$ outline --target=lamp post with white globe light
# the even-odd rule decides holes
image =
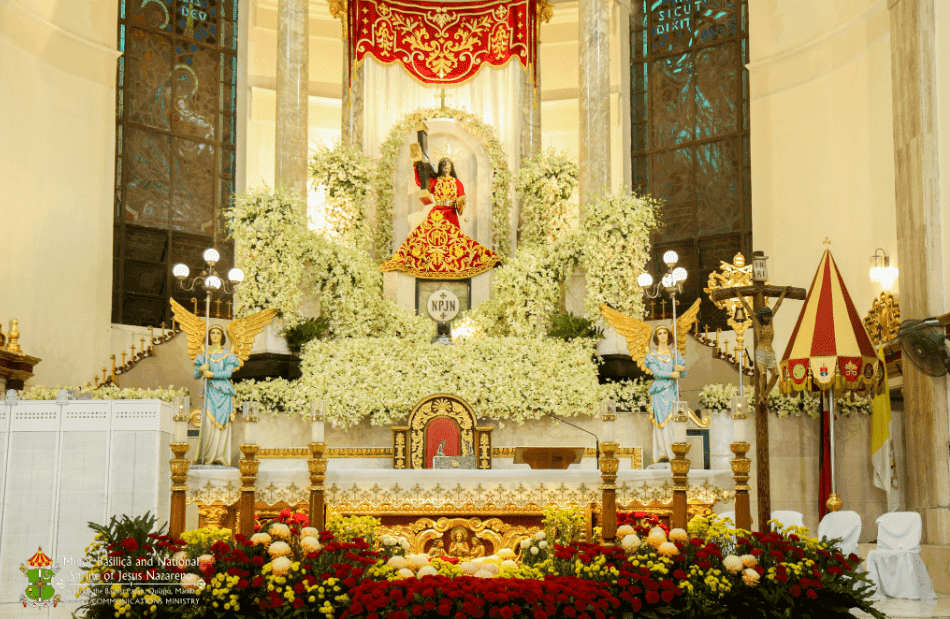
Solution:
[[[685,268],[676,266],[679,258],[677,252],[668,249],[663,256],[663,261],[666,265],[668,270],[655,285],[653,275],[645,272],[638,277],[638,284],[646,296],[651,299],[659,297],[664,291],[671,299],[672,311],[672,342],[675,353],[677,339],[676,302],[676,295],[683,293],[683,283],[686,279],[688,274]],[[679,380],[676,379],[676,390],[677,400],[679,400]]]
[[[210,327],[210,308],[213,294],[219,290],[228,295],[233,294],[244,279],[244,272],[236,267],[229,270],[226,282],[222,279],[214,268],[220,259],[220,253],[215,248],[209,248],[204,251],[202,256],[207,265],[198,276],[191,279],[190,283],[186,284],[191,272],[188,266],[183,263],[174,264],[173,274],[178,280],[180,286],[184,291],[193,292],[200,286],[206,293],[205,330],[206,336],[204,340],[205,355],[207,359],[208,347],[208,339],[207,334]],[[203,378],[204,388],[207,389],[207,378]]]

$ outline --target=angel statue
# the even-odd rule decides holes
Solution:
[[[626,339],[628,351],[631,357],[643,371],[653,375],[654,379],[649,389],[651,421],[654,427],[653,436],[653,462],[674,459],[671,446],[674,441],[671,420],[679,395],[677,380],[685,376],[685,362],[684,357],[687,335],[697,318],[700,302],[698,298],[689,309],[676,319],[676,350],[671,350],[672,333],[670,326],[662,324],[652,330],[646,322],[625,315],[605,305],[600,305],[601,310],[608,323]],[[650,348],[651,338],[655,348]]]
[[[233,397],[235,392],[230,380],[233,372],[240,368],[249,356],[255,337],[276,317],[276,310],[270,309],[231,322],[227,329],[227,337],[222,326],[215,325],[207,328],[205,322],[172,299],[171,304],[175,320],[187,334],[188,352],[194,363],[194,379],[204,378],[204,402],[201,416],[199,448],[195,464],[231,465],[230,424],[234,417]],[[231,341],[231,351],[223,349],[229,336]]]

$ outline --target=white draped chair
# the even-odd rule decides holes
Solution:
[[[782,528],[794,527],[804,527],[803,518],[803,514],[800,512],[788,510],[779,510],[771,512],[771,519],[777,521],[781,524]]]
[[[820,522],[817,529],[817,534],[820,539],[840,539],[836,546],[845,557],[852,553],[856,553],[862,528],[862,523],[860,515],[853,511],[838,511],[828,513]]]
[[[878,528],[877,548],[869,552],[866,561],[866,568],[870,579],[876,588],[875,599],[882,597],[921,600],[927,600],[936,598],[926,567],[920,556],[920,543],[922,531],[922,523],[920,515],[915,512],[891,512],[877,518]]]

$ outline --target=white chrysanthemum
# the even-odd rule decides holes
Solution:
[[[172,556],[171,560],[171,564],[179,568],[184,569],[188,564],[188,554],[184,551],[178,551]]]
[[[213,566],[215,562],[214,556],[210,554],[203,554],[198,557],[198,564],[199,568],[203,569],[209,566]]]
[[[393,546],[399,543],[397,539],[389,535],[385,535],[380,539],[381,543],[385,546]]]
[[[397,576],[400,578],[410,578],[415,576],[414,572],[410,569],[406,568],[402,568],[397,571]]]
[[[268,532],[272,538],[285,541],[290,539],[291,534],[289,526],[283,523],[272,523],[268,528]]]
[[[266,533],[260,532],[253,535],[250,540],[254,545],[262,545],[266,548],[270,545],[272,540],[271,536]]]
[[[470,561],[458,563],[458,566],[464,574],[469,575],[473,575],[479,570],[481,566],[477,563]]]
[[[723,560],[723,564],[726,569],[732,574],[736,574],[743,570],[743,564],[742,559],[737,556],[733,555],[727,555]]]
[[[667,541],[666,533],[662,528],[654,527],[650,532],[647,538],[646,542],[655,549]]]
[[[278,541],[273,543],[268,547],[268,552],[272,558],[290,556],[293,552],[292,548],[286,542]]]
[[[418,570],[417,575],[419,577],[434,575],[438,575],[438,570],[434,567],[430,565],[427,565],[422,567]]]
[[[751,568],[746,568],[743,572],[742,578],[744,583],[748,586],[753,586],[757,584],[760,578],[759,573],[755,570]]]
[[[514,559],[516,555],[514,551],[509,548],[501,548],[497,553],[498,557],[504,560],[510,559]]]
[[[323,548],[317,537],[303,537],[300,541],[301,550],[306,554],[314,553],[319,551]]]
[[[309,537],[313,537],[319,539],[320,535],[320,531],[313,527],[306,527],[301,529],[300,534],[300,538]]]
[[[425,554],[413,554],[406,557],[408,566],[409,568],[416,569],[420,568],[429,564],[429,557]]]
[[[474,573],[474,576],[478,578],[492,578],[494,575],[494,573],[486,569],[480,569]]]
[[[542,530],[535,533],[534,538],[535,540],[540,541],[545,539],[546,535],[545,531]]]
[[[538,547],[541,549],[544,549],[548,547],[548,543],[546,540],[542,540],[538,543]]]
[[[757,558],[753,555],[749,554],[745,554],[740,557],[742,561],[743,566],[747,568],[755,567],[758,563]]]
[[[540,551],[539,551],[538,547],[534,547],[534,546],[530,548],[530,553],[535,556],[539,554]]]
[[[272,571],[275,576],[283,576],[287,574],[291,567],[292,563],[290,559],[286,557],[279,557],[270,562]]]
[[[618,538],[622,538],[626,536],[631,534],[635,534],[635,529],[630,525],[622,525],[617,528],[616,535]]]
[[[687,531],[681,528],[675,528],[670,531],[669,536],[669,540],[675,542],[686,543],[689,538]]]
[[[657,553],[663,556],[668,557],[672,557],[678,555],[679,551],[677,547],[674,543],[668,541],[661,543],[657,549]]]
[[[530,547],[532,543],[531,539],[526,539],[520,542],[520,547],[523,551]]]
[[[182,575],[180,582],[183,589],[187,591],[191,591],[195,589],[198,582],[202,578],[198,575],[193,573],[187,573]]]
[[[410,549],[411,545],[410,544],[407,540],[403,538],[400,542],[400,545],[402,549],[406,551]]]
[[[507,559],[502,562],[501,567],[502,569],[507,568],[516,568],[518,567],[517,563],[513,560],[509,559]]]
[[[640,538],[634,533],[631,533],[624,536],[621,541],[621,546],[628,552],[632,552],[638,550],[641,544]]]
[[[396,570],[399,570],[407,567],[407,562],[405,557],[399,556],[393,556],[388,559],[387,564],[390,567]]]

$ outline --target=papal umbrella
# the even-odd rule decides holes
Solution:
[[[819,512],[824,515],[826,506],[833,511],[840,509],[841,503],[835,491],[834,460],[834,398],[836,392],[869,390],[878,384],[883,375],[883,368],[864,325],[853,303],[830,251],[826,249],[823,255],[780,365],[781,371],[780,391],[785,394],[806,391],[819,391],[827,400],[828,406],[822,410],[822,447]]]

